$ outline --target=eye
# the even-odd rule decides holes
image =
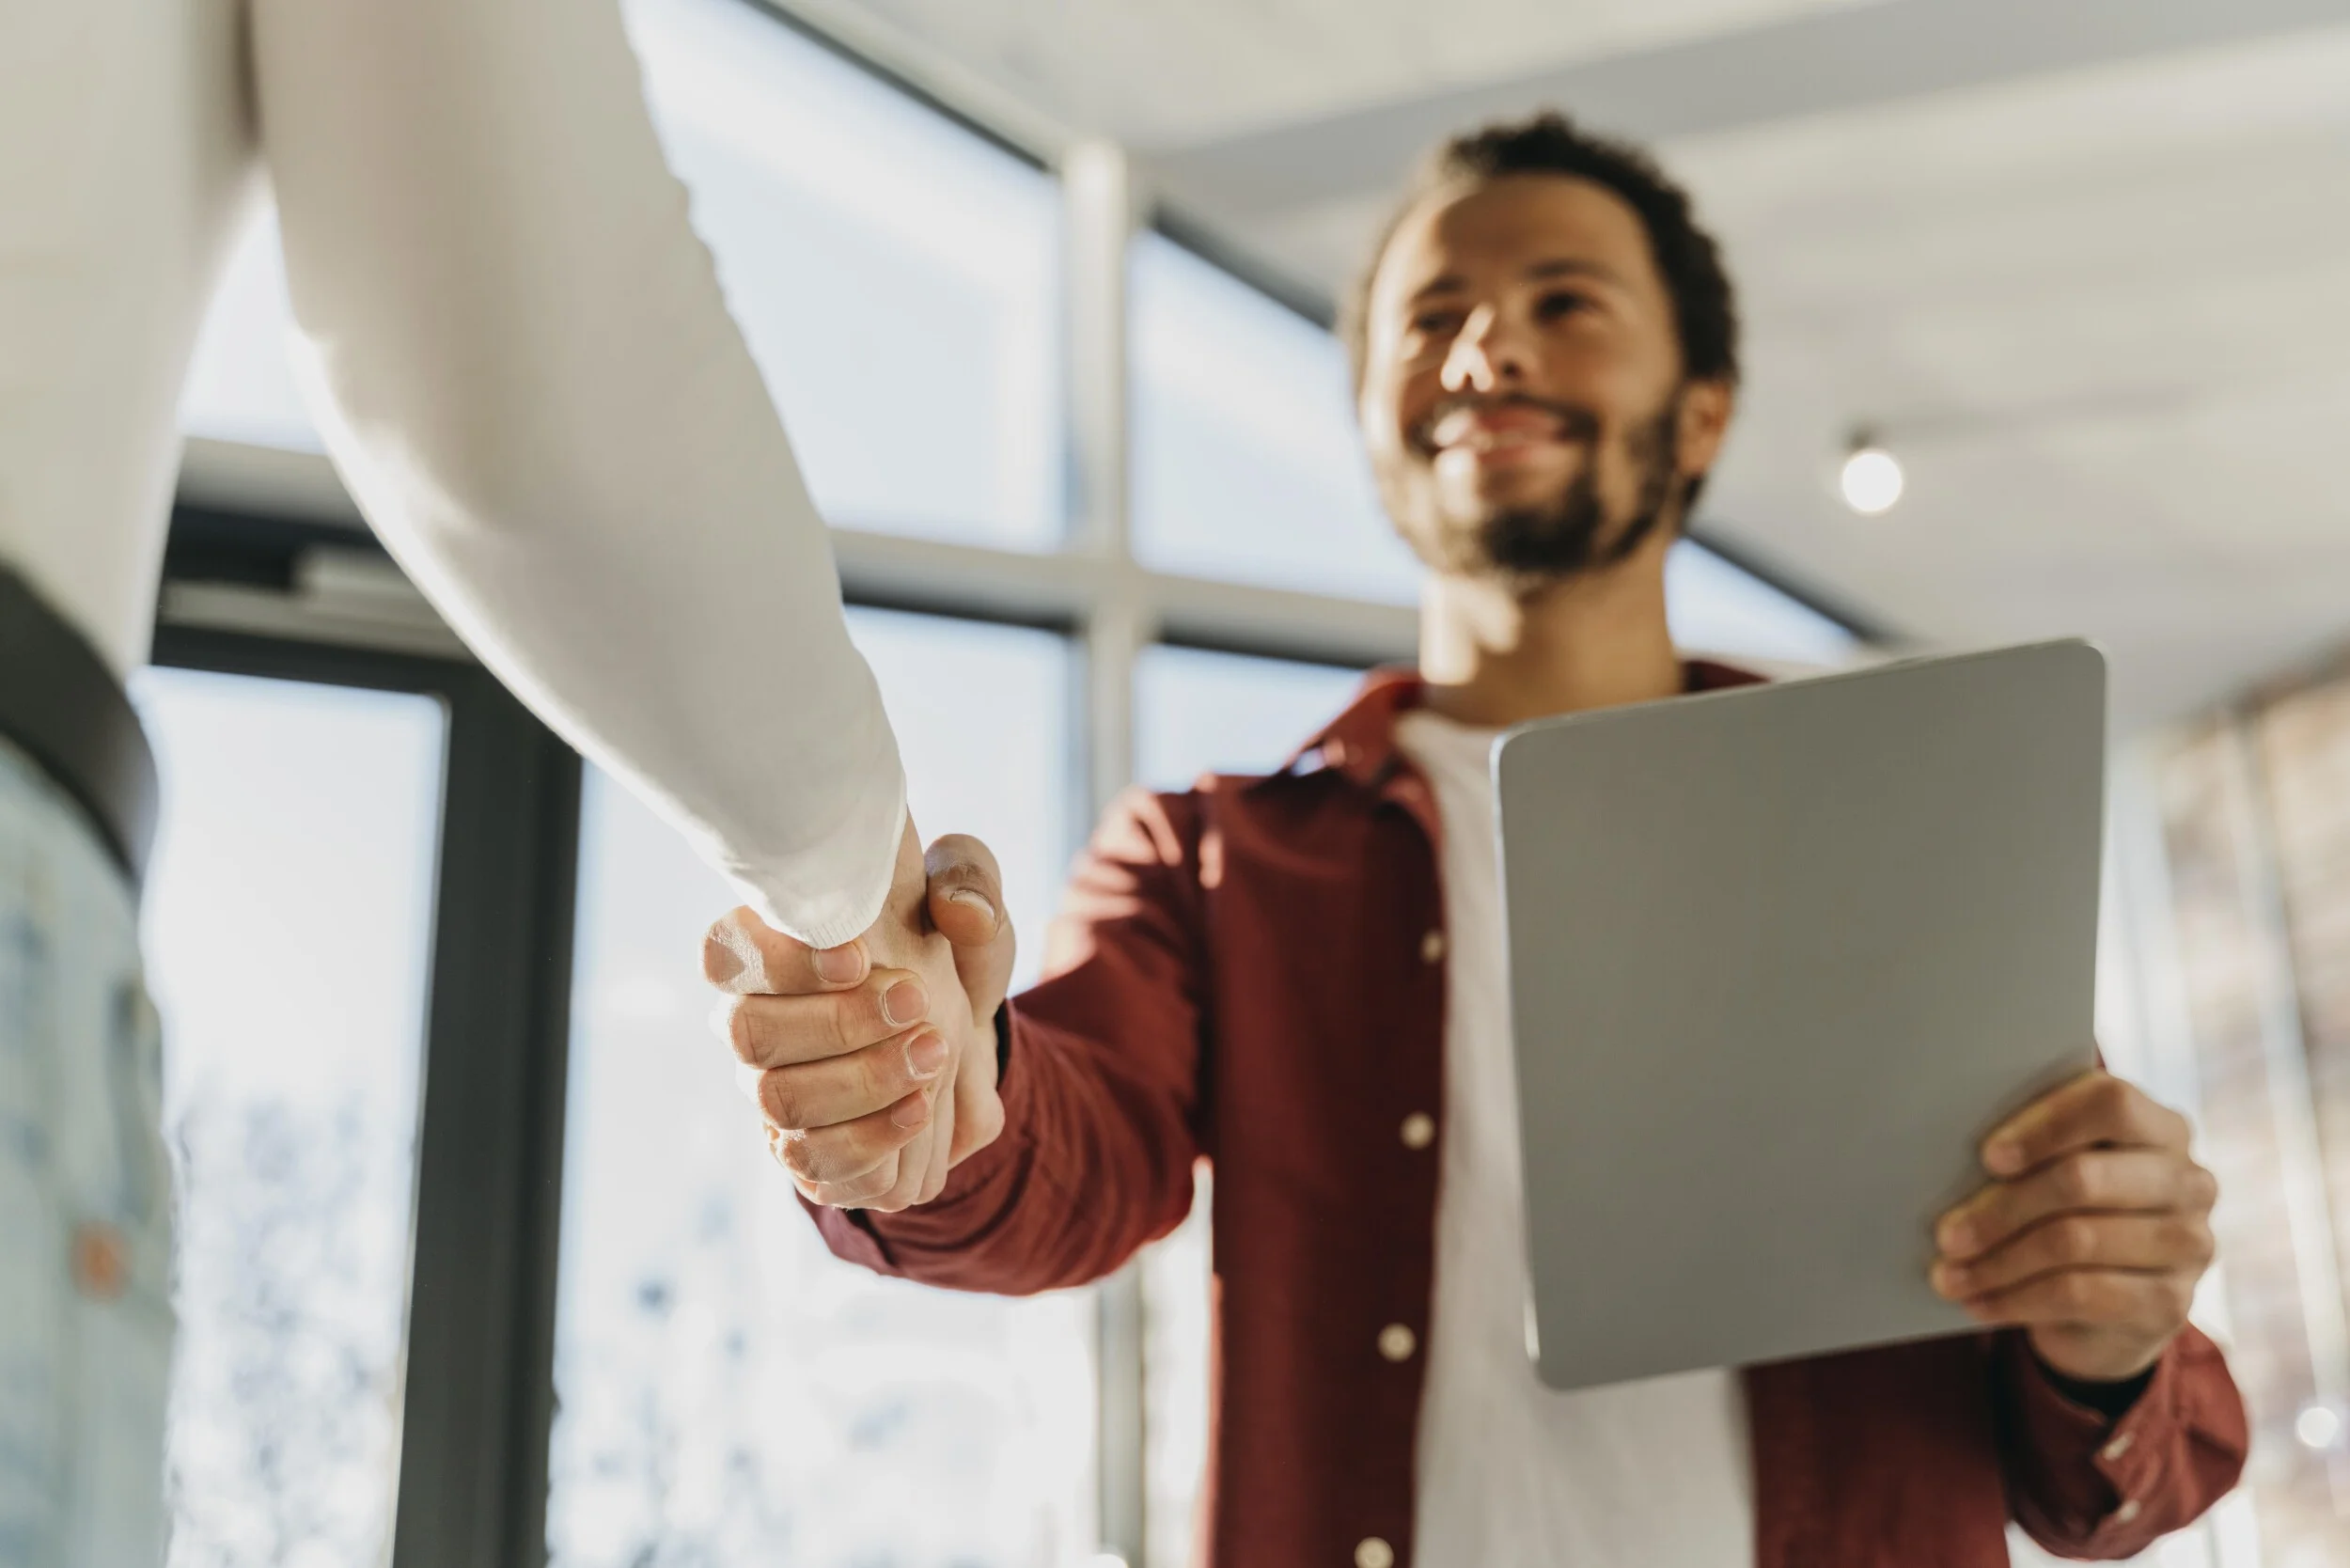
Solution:
[[[1453,308],[1434,308],[1416,314],[1412,320],[1413,330],[1422,335],[1435,337],[1449,336],[1458,330],[1462,318],[1461,312]]]
[[[1591,304],[1588,296],[1573,290],[1560,290],[1544,293],[1537,304],[1537,317],[1546,322],[1562,320],[1589,309]]]

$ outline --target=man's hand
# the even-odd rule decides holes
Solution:
[[[943,837],[925,854],[909,820],[888,901],[873,928],[844,947],[816,951],[768,926],[744,906],[710,927],[703,943],[704,976],[726,994],[713,1021],[741,1061],[742,1081],[766,1121],[771,1150],[808,1200],[831,1206],[898,1210],[936,1198],[952,1166],[995,1139],[1001,1128],[994,1020],[1010,980],[1015,940],[1003,910],[997,864],[983,843],[964,836]]]
[[[2217,1192],[2215,1177],[2190,1158],[2188,1123],[2123,1080],[2092,1071],[2025,1108],[1984,1140],[1981,1158],[1993,1183],[1941,1218],[1933,1287],[1988,1324],[2027,1326],[2033,1349],[2051,1371],[2085,1382],[2119,1382],[2150,1369],[2186,1321],[2196,1285],[2215,1256],[2209,1215]]]

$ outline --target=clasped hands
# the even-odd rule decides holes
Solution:
[[[1014,955],[1013,932],[1003,912],[999,872],[992,854],[975,838],[944,836],[925,854],[909,820],[885,909],[872,928],[842,948],[812,949],[769,926],[745,906],[713,924],[703,939],[704,976],[723,993],[713,1023],[739,1058],[738,1077],[764,1119],[771,1151],[807,1200],[825,1206],[895,1211],[937,1198],[952,1167],[996,1137],[1004,1121],[996,1090],[995,1016],[1007,990]]]
[[[936,1199],[951,1168],[1001,1133],[994,1022],[1012,971],[1013,943],[994,856],[976,839],[942,837],[925,855],[909,822],[883,917],[859,940],[841,948],[812,951],[740,907],[713,925],[703,943],[705,976],[724,993],[717,1025],[740,1060],[743,1083],[763,1114],[771,1148],[803,1194],[817,1204],[894,1211]],[[2020,1111],[1985,1139],[1980,1154],[1989,1183],[1938,1220],[1931,1285],[1985,1325],[2026,1328],[2035,1353],[2053,1372],[2086,1382],[2123,1382],[2148,1370],[2186,1323],[2194,1292],[2215,1251],[2209,1221],[2217,1184],[2189,1154],[2187,1122],[2126,1082],[2100,1071],[2084,1074]]]

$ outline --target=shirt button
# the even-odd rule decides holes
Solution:
[[[1434,964],[1441,962],[1445,955],[1447,945],[1445,934],[1440,929],[1432,929],[1424,934],[1420,944],[1420,955],[1424,963]]]
[[[2137,1498],[2124,1499],[2116,1510],[2112,1517],[2115,1523],[2126,1525],[2134,1521],[2141,1511],[2141,1506]]]
[[[1383,1356],[1391,1362],[1403,1362],[1413,1355],[1417,1345],[1415,1332],[1407,1325],[1399,1323],[1388,1325],[1380,1331],[1377,1340],[1378,1350]]]
[[[1433,1141],[1435,1135],[1435,1127],[1433,1118],[1423,1112],[1414,1112],[1403,1120],[1400,1132],[1402,1141],[1407,1149],[1418,1151],[1427,1148]]]
[[[2123,1433],[2117,1435],[2102,1449],[2102,1457],[2107,1461],[2119,1460],[2129,1450],[2134,1442],[2134,1434]]]
[[[1357,1543],[1353,1555],[1355,1568],[1393,1568],[1395,1555],[1391,1546],[1383,1538],[1368,1537]]]

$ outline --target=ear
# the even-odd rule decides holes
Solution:
[[[1717,460],[1735,404],[1735,390],[1728,382],[1717,379],[1699,379],[1686,383],[1680,400],[1677,443],[1679,476],[1685,480],[1697,479],[1709,473]]]

